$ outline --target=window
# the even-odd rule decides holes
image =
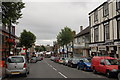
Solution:
[[[91,26],[91,17],[89,17],[89,26]]]
[[[95,11],[94,14],[94,22],[98,21],[98,11]]]
[[[105,35],[105,40],[109,40],[110,38],[109,25],[108,21],[107,23],[104,23]]]
[[[117,10],[120,10],[120,0],[117,0],[116,6],[117,4]]]
[[[118,65],[118,61],[115,59],[106,59],[105,61],[107,65]]]
[[[103,16],[105,17],[109,15],[108,3],[105,3],[103,7]]]
[[[118,39],[120,39],[120,18],[117,19],[118,29]]]
[[[97,42],[99,38],[98,27],[95,27],[94,30],[94,36],[95,42]]]
[[[7,62],[8,61],[10,63],[23,63],[24,61],[23,57],[11,57],[13,58],[8,58]]]

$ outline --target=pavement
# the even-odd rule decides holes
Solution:
[[[76,68],[72,68],[67,66],[65,66],[61,64],[56,63],[52,61],[48,58],[44,58],[44,60],[43,61],[39,61],[36,63],[30,63],[30,74],[26,77],[24,77],[20,75],[11,76],[10,78],[6,78],[2,80],[41,80],[43,79],[48,80],[48,78],[52,80],[56,79],[58,80],[62,80],[60,79],[65,80],[69,79],[67,80],[73,80],[71,79],[75,80],[79,80],[77,79],[82,80],[95,80],[93,79],[98,80],[117,80],[117,78],[107,78],[105,75],[101,74],[93,74],[93,72],[87,71],[77,70]]]

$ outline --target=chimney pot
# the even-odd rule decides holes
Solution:
[[[80,26],[80,33],[83,29],[83,26]]]

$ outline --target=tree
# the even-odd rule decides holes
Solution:
[[[66,27],[63,28],[65,29],[61,29],[61,30],[57,36],[57,41],[60,46],[63,46],[63,50],[64,48],[64,44],[66,46],[67,50],[67,57],[68,55],[68,48],[67,44],[71,42],[74,38],[74,35],[72,30],[66,26]]]
[[[20,42],[23,47],[24,45],[27,50],[29,48],[32,47],[32,43],[33,45],[36,40],[36,36],[32,33],[29,31],[23,30],[23,32],[21,34],[20,38]]]
[[[21,10],[22,9],[26,6],[23,6],[26,4],[22,2],[2,2],[2,23],[5,25],[10,25],[11,23],[15,24],[19,23],[16,21],[20,18],[21,18],[22,15]]]

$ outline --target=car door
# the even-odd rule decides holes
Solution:
[[[98,70],[99,72],[104,73],[106,70],[105,63],[105,59],[102,59],[100,62]]]
[[[83,62],[85,61],[81,60],[80,61],[79,65],[82,70],[84,66],[83,67]]]

